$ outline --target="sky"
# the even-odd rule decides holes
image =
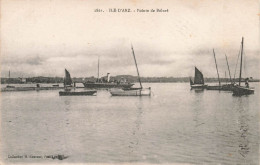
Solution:
[[[134,49],[141,77],[185,77],[194,76],[194,66],[198,67],[203,73],[205,77],[217,77],[213,53],[213,48],[215,51],[220,77],[224,77],[228,71],[225,59],[226,53],[233,78],[234,73],[242,38],[244,36],[244,57],[243,76],[249,77],[260,78],[259,74],[260,22],[260,2],[256,0],[207,0],[191,1],[185,0],[181,1],[173,0],[126,0],[121,2],[108,0],[39,0],[35,1],[29,0],[1,0],[1,77],[7,77],[9,69],[12,77],[53,76],[63,77],[65,67],[73,77],[84,77],[97,76],[97,70],[98,57],[100,61],[100,75],[104,76],[108,72],[112,75],[137,75],[131,48],[131,43]],[[128,8],[133,11],[139,9],[168,9],[168,13],[152,12],[144,12],[116,13],[108,12],[108,8]],[[94,12],[95,9],[101,9],[105,12]]]

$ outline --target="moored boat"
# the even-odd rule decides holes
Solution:
[[[236,96],[240,96],[245,95],[254,94],[254,88],[251,87],[251,88],[243,86],[234,86],[233,89],[233,95]]]
[[[242,36],[241,49],[241,53],[240,68],[239,80],[239,84],[234,86],[233,89],[233,95],[235,96],[239,96],[253,94],[254,92],[254,88],[251,87],[250,89],[249,84],[248,82],[249,80],[247,77],[245,80],[245,85],[247,86],[241,86],[241,82],[242,70],[243,54],[243,44],[244,44],[243,42],[244,40]]]
[[[136,60],[134,51],[133,46],[131,46],[132,50],[133,57],[134,59],[137,72],[139,82],[140,86],[139,88],[128,88],[118,89],[110,90],[111,95],[114,96],[151,96],[151,90],[150,86],[149,88],[143,88],[141,81],[139,72]]]
[[[222,85],[222,89],[220,90],[227,91],[233,91],[234,83],[232,80],[229,66],[228,59],[226,55],[227,54],[225,54],[227,65],[229,73],[230,83],[229,83]]]
[[[191,89],[204,89],[208,86],[204,84],[204,79],[203,75],[197,68],[196,66],[195,68],[195,72],[194,83],[190,77],[190,83]]]
[[[226,91],[233,91],[234,85],[233,83],[229,84],[226,84],[222,85],[221,90]]]
[[[209,90],[222,90],[222,86],[216,85],[212,86],[207,86],[206,89]]]
[[[216,69],[219,83],[219,85],[217,85],[211,86],[209,85],[205,88],[208,90],[221,90],[222,88],[220,80],[219,75],[217,64],[215,53],[214,49],[213,48],[213,53],[215,61]]]
[[[79,96],[88,95],[93,95],[98,91],[93,90],[85,91],[75,91],[75,84],[74,82],[74,87],[71,85],[73,84],[72,80],[70,76],[70,73],[65,69],[64,87],[64,91],[60,91],[59,94],[61,96],[75,96],[75,95]]]
[[[143,88],[141,89],[124,89],[126,90],[120,89],[115,89],[110,91],[111,95],[114,96],[150,96],[151,94],[151,89],[149,88],[145,89]]]
[[[98,91],[60,91],[59,94],[61,96],[78,96],[89,95],[93,95]]]

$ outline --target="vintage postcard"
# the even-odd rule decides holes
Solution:
[[[0,164],[174,164],[226,164],[259,165],[259,118],[260,69],[259,64],[260,32],[260,0],[125,0],[121,1],[109,0],[1,0],[0,35],[1,83],[0,107],[1,111],[0,142],[1,149]]]

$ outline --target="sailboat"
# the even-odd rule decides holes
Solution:
[[[233,95],[238,96],[253,94],[254,92],[254,88],[249,87],[249,85],[247,86],[241,86],[241,82],[242,70],[243,54],[243,43],[244,45],[243,41],[244,39],[242,36],[241,49],[241,53],[240,68],[239,80],[239,84],[234,86],[233,89]],[[248,82],[247,81],[249,80],[245,80],[248,85]]]
[[[139,72],[137,64],[135,55],[134,50],[132,45],[131,47],[133,56],[135,63],[136,68],[138,77],[138,79],[140,86],[139,88],[127,88],[111,90],[110,92],[112,96],[150,96],[151,94],[151,90],[150,86],[149,88],[143,88],[141,81]]]
[[[111,82],[110,79],[110,73],[107,73],[107,75],[106,79],[103,79],[103,80],[99,78],[99,57],[98,60],[98,77],[96,82],[86,81],[88,82],[83,82],[84,87],[87,88],[104,88],[102,89],[111,88],[129,88],[135,84],[124,82]]]
[[[69,72],[65,69],[65,73],[64,84],[64,88],[67,89],[68,87],[72,87],[72,80]]]
[[[213,48],[213,51],[215,62],[217,74],[219,83],[219,85],[211,86],[207,86],[207,90],[221,90],[222,89],[220,80],[219,75],[217,64],[216,57],[215,56],[215,52]]]
[[[222,85],[222,89],[220,90],[227,91],[232,91],[234,86],[234,84],[232,80],[230,71],[228,61],[226,54],[225,54],[227,65],[229,73],[230,81],[230,83],[225,83],[227,84]]]
[[[59,94],[61,96],[70,96],[77,95],[75,96],[86,95],[93,95],[98,91],[93,90],[87,91],[75,91],[75,87],[76,88],[74,84],[74,88],[72,85],[73,83],[69,72],[65,69],[64,87],[64,91],[60,91]],[[74,89],[74,91],[70,91],[73,89]]]
[[[195,72],[194,83],[190,77],[190,83],[191,89],[204,89],[208,86],[204,84],[204,79],[203,75],[197,68],[196,66],[195,68]]]

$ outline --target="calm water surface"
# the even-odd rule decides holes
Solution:
[[[111,97],[108,91],[98,91],[97,96],[70,96],[60,97],[57,90],[49,91],[1,92],[1,113],[2,157],[5,162],[60,162],[62,160],[44,158],[44,156],[61,154],[69,157],[61,162],[93,163],[120,163],[124,162],[167,163],[210,164],[259,164],[259,83],[249,84],[257,89],[254,95],[239,97],[233,97],[231,92],[207,91],[191,91],[188,83],[167,83],[163,84],[143,84],[147,87],[152,86],[153,97]],[[42,156],[42,158],[8,158],[8,155],[27,155]]]

